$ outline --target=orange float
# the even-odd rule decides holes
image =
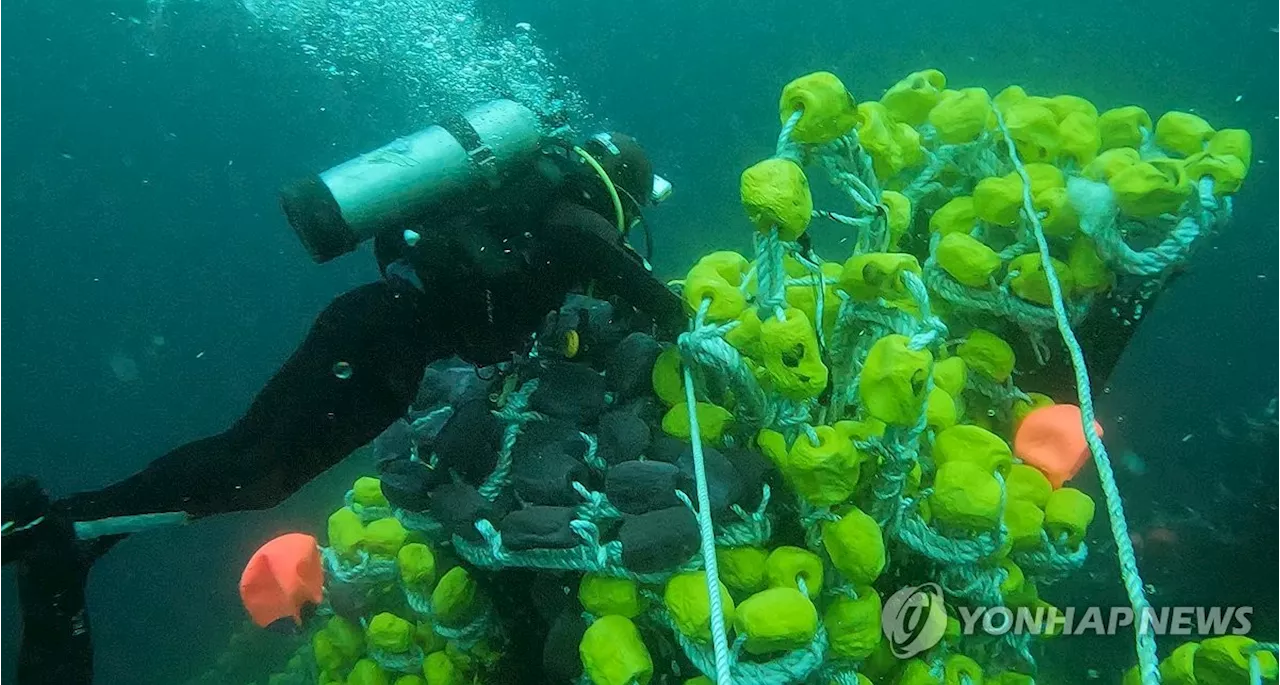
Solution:
[[[1056,490],[1078,473],[1091,455],[1084,432],[1082,415],[1079,407],[1069,404],[1056,404],[1038,408],[1027,414],[1022,420],[1015,434],[1013,448],[1015,456],[1043,473]],[[1094,426],[1100,437],[1103,433],[1102,427],[1094,420]]]
[[[239,590],[243,604],[254,622],[261,627],[299,627],[303,621],[303,613],[308,605],[317,605],[322,601],[324,576],[318,544],[314,537],[300,533],[289,533],[272,539],[256,551],[247,564],[240,579]]]

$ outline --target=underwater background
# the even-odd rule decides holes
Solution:
[[[460,34],[439,22],[484,26],[473,35],[497,43],[524,34],[519,55],[537,54],[523,83],[534,98],[552,88],[582,127],[605,126],[637,135],[676,194],[652,215],[657,271],[673,277],[712,248],[744,248],[750,233],[736,191],[741,170],[771,153],[778,130],[777,93],[794,76],[821,69],[838,73],[859,100],[874,99],[906,72],[937,67],[955,84],[1081,95],[1103,108],[1135,103],[1154,113],[1180,108],[1254,135],[1255,162],[1228,230],[1198,255],[1145,322],[1097,406],[1114,454],[1128,453],[1118,473],[1133,527],[1153,540],[1138,556],[1155,604],[1253,605],[1254,637],[1273,640],[1277,630],[1276,550],[1277,204],[1276,5],[1260,2],[1070,2],[803,3],[664,0],[630,3],[425,0],[283,0],[240,5],[232,0],[117,1],[15,0],[3,8],[2,286],[3,474],[36,473],[56,495],[94,488],[128,475],[179,443],[225,429],[301,339],[315,314],[336,294],[378,276],[368,249],[323,266],[313,265],[280,214],[274,193],[284,181],[328,167],[492,93],[467,81],[424,36]],[[275,510],[226,516],[130,539],[97,564],[89,588],[100,684],[184,684],[213,666],[244,619],[235,588],[243,563],[261,542],[286,529],[320,533],[331,500],[370,465],[349,459]],[[1087,682],[1091,669],[1112,683],[1133,660],[1131,639],[1123,636],[1058,640],[1048,648],[1044,668],[1062,682]],[[1124,603],[1106,530],[1095,524],[1086,571],[1054,590],[1056,596],[1099,604]],[[3,681],[12,683],[18,631],[15,579],[7,567],[3,579]],[[1097,492],[1088,474],[1081,489]]]

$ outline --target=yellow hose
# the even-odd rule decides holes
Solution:
[[[615,210],[616,224],[620,234],[626,234],[624,211],[616,187],[603,168],[592,156],[579,146],[575,146],[572,150],[593,168],[605,185],[610,195]]]

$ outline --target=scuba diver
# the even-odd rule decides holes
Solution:
[[[647,262],[626,245],[627,233],[644,225],[641,209],[662,199],[670,191],[633,139],[618,133],[595,135],[580,148],[543,132],[535,114],[512,102],[496,100],[285,188],[284,213],[315,260],[328,261],[371,239],[383,279],[340,296],[320,314],[305,340],[255,399],[244,416],[225,432],[178,447],[133,476],[103,489],[51,501],[33,478],[20,479],[4,486],[3,561],[17,563],[24,627],[19,683],[89,683],[93,673],[84,588],[91,564],[123,536],[77,539],[76,522],[177,512],[191,518],[274,506],[407,414],[429,363],[457,356],[477,366],[490,366],[522,352],[546,315],[559,309],[567,294],[593,283],[595,294],[613,295],[648,316],[657,330],[669,336],[686,326],[684,302],[649,271]],[[1155,293],[1146,296],[1108,296],[1077,329],[1093,379],[1102,388]],[[1074,381],[1060,363],[1020,376],[1020,385],[1066,402],[1074,398]],[[536,678],[534,655],[525,662],[525,675]],[[533,584],[508,575],[507,588]],[[1049,353],[1065,354],[1051,339]]]
[[[642,224],[641,208],[663,200],[670,190],[634,139],[618,133],[596,134],[580,148],[545,129],[533,111],[508,100],[495,100],[283,189],[281,202],[290,223],[316,261],[329,261],[371,239],[383,279],[338,296],[317,318],[304,341],[255,398],[245,415],[225,432],[177,447],[129,478],[101,489],[52,501],[33,477],[18,478],[4,485],[3,563],[16,562],[24,625],[18,675],[22,685],[90,683],[92,655],[84,589],[91,564],[125,535],[77,540],[76,522],[176,512],[186,518],[273,507],[406,414],[429,362],[456,356],[480,367],[508,360],[525,349],[539,324],[572,292],[590,284],[597,298],[611,294],[646,317],[658,331],[673,334],[686,323],[682,302],[625,242],[629,229]]]

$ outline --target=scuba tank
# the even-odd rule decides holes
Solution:
[[[290,184],[281,190],[281,203],[288,221],[314,260],[321,263],[351,251],[385,229],[415,222],[427,211],[467,192],[499,186],[506,176],[534,158],[542,147],[543,131],[536,113],[512,100],[500,99],[485,103],[308,178]]]

